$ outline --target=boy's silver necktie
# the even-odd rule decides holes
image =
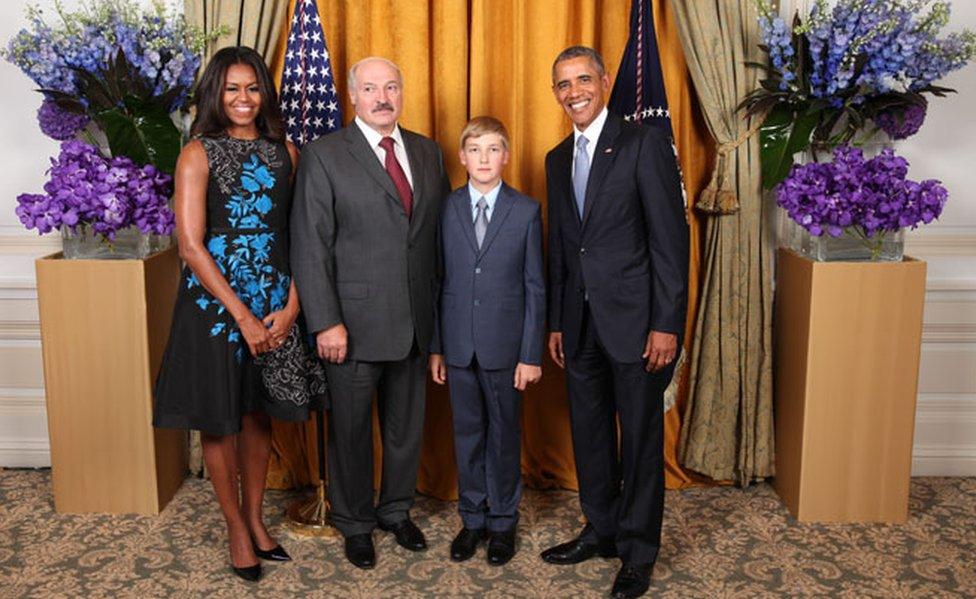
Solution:
[[[483,195],[478,201],[476,205],[477,211],[474,222],[474,227],[478,248],[481,248],[488,227],[487,210],[487,201]]]
[[[582,220],[584,209],[585,195],[590,167],[590,163],[587,148],[588,139],[584,136],[580,135],[576,142],[577,148],[574,167],[573,180],[573,185],[576,203],[580,217]]]

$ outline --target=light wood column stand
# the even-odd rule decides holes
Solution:
[[[158,514],[177,491],[187,471],[186,432],[152,428],[153,386],[167,342],[179,279],[180,263],[175,247],[141,260],[64,260],[60,253],[36,260],[36,268],[55,507],[57,511]]]
[[[801,521],[866,522],[905,522],[907,514],[926,274],[926,263],[907,257],[899,263],[815,262],[782,248],[778,253],[774,310],[776,475],[774,487],[795,518]]]

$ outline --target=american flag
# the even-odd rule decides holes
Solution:
[[[288,139],[298,147],[342,126],[342,115],[324,33],[315,0],[297,0],[287,43],[284,68],[281,81],[281,109],[286,125]]]

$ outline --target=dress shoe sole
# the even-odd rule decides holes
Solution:
[[[598,551],[591,555],[581,559],[567,559],[555,558],[552,556],[540,556],[544,562],[554,565],[575,565],[597,557],[606,559],[617,558],[618,554],[616,550],[610,551]]]

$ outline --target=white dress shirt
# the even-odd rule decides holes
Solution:
[[[490,222],[494,206],[501,188],[501,181],[493,188],[484,194],[477,190],[469,181],[468,185],[472,214],[472,221],[473,223],[478,211],[477,206],[478,200],[483,196],[486,200],[487,207],[485,212],[487,221]]]
[[[384,136],[370,126],[357,115],[354,121],[364,134],[369,145],[373,150],[385,171],[386,150],[379,145]],[[401,167],[404,172],[411,187],[413,190],[413,180],[409,160],[406,153],[401,132],[397,123],[390,135],[394,141],[394,153]]]

